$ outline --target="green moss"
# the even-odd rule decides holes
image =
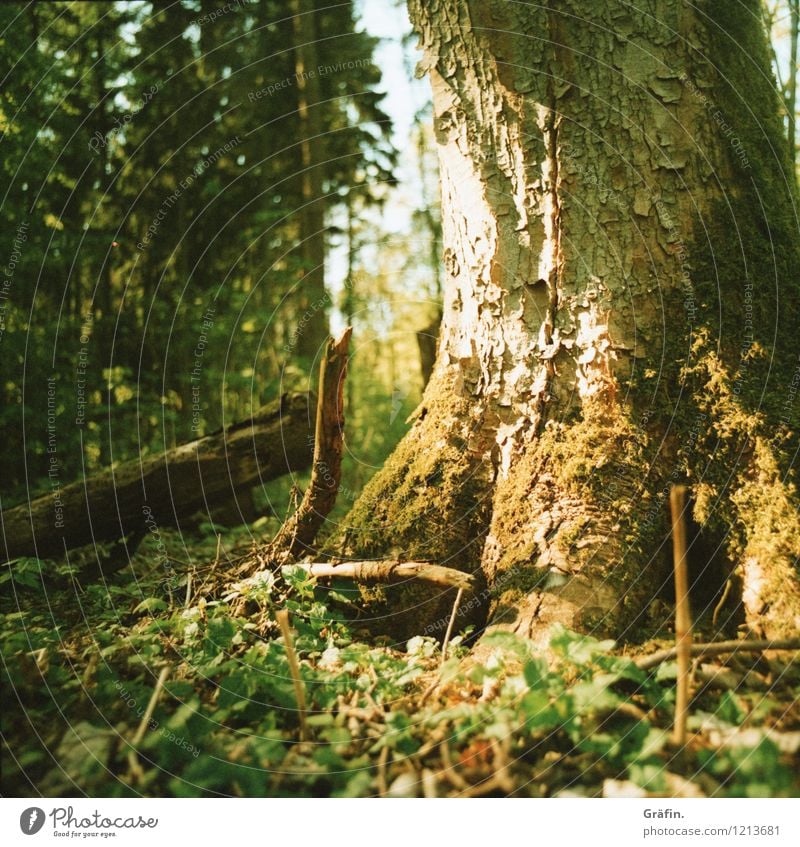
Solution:
[[[483,461],[482,450],[470,447],[466,421],[470,421],[467,406],[454,385],[442,376],[427,388],[421,416],[383,467],[371,480],[349,514],[342,533],[328,542],[327,549],[339,556],[343,552],[352,559],[391,558],[410,561],[430,561],[480,575],[481,551],[489,516],[492,468]],[[450,613],[455,593],[411,583],[398,586],[387,586],[363,594],[366,615],[371,619],[371,628],[403,640],[426,631],[441,636],[445,628],[438,626]],[[477,602],[470,620],[478,620],[481,613]]]
[[[512,466],[508,475],[496,488],[491,534],[500,553],[492,582],[500,588],[494,608],[509,607],[518,601],[518,586],[524,586],[524,593],[536,592],[574,598],[580,608],[578,621],[583,626],[618,632],[626,628],[651,596],[654,580],[662,578],[660,561],[651,563],[652,538],[664,532],[663,515],[647,516],[648,498],[642,496],[641,481],[648,477],[648,436],[645,428],[635,425],[630,412],[605,398],[587,402],[582,414],[569,421],[551,422]],[[647,579],[641,578],[646,567],[651,571]]]
[[[425,397],[431,408],[400,443],[381,471],[370,482],[348,516],[343,540],[348,555],[355,557],[373,557],[393,555],[399,558],[429,560],[455,567],[475,566],[480,557],[468,542],[482,535],[486,525],[486,508],[482,499],[491,481],[479,458],[467,448],[467,436],[460,423],[466,416],[466,407],[445,385],[437,391],[429,391]]]
[[[800,506],[793,477],[784,470],[790,462],[784,448],[794,438],[772,425],[766,413],[752,413],[735,390],[735,386],[720,356],[709,346],[707,338],[700,338],[694,347],[691,373],[700,385],[695,397],[709,424],[690,467],[691,478],[695,481],[695,519],[700,523],[714,527],[726,541],[728,554],[744,584],[744,599],[749,626],[775,637],[797,633],[800,627]]]

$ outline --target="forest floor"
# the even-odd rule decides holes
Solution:
[[[444,662],[438,642],[421,636],[399,646],[369,638],[352,618],[354,592],[318,585],[297,567],[232,579],[231,553],[249,537],[248,528],[218,538],[212,527],[191,541],[169,531],[143,542],[130,567],[104,583],[79,586],[61,565],[62,586],[43,586],[37,559],[5,573],[0,619],[5,689],[3,795],[176,796],[800,796],[800,663],[794,654],[737,654],[696,663],[687,747],[678,750],[671,742],[676,669],[673,661],[642,671],[631,657],[672,644],[671,633],[634,649],[560,630],[552,632],[548,661],[532,652],[530,643],[504,632],[483,638],[482,663],[471,656],[461,633],[452,639]],[[286,647],[275,615],[288,608],[307,710],[301,718]]]

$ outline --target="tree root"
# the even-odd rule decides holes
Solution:
[[[475,589],[477,584],[475,579],[472,575],[455,569],[423,562],[375,561],[361,561],[359,562],[327,563],[298,563],[294,566],[301,568],[311,575],[320,578],[329,578],[342,577],[365,583],[377,583],[392,582],[413,579],[445,587],[454,587],[465,590]]]
[[[709,657],[738,652],[760,652],[770,650],[800,650],[800,638],[778,640],[734,640],[712,643],[705,643],[695,644],[691,647],[690,656],[695,657]],[[658,651],[648,656],[641,657],[633,660],[639,669],[646,670],[655,667],[664,662],[676,659],[678,652],[675,647]]]

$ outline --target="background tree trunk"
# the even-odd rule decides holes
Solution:
[[[431,377],[435,363],[437,343],[441,322],[441,315],[437,315],[435,319],[427,326],[416,333],[420,360],[420,369],[423,386],[426,386]]]
[[[420,67],[431,76],[442,185],[445,298],[438,360],[413,428],[355,505],[342,539],[354,558],[391,554],[484,573],[490,622],[536,638],[553,622],[629,638],[647,619],[648,606],[670,586],[667,501],[670,484],[691,485],[696,529],[689,549],[695,589],[709,599],[694,606],[701,617],[730,577],[736,582],[721,628],[735,628],[742,604],[751,629],[774,636],[800,629],[800,524],[789,469],[797,443],[797,318],[789,305],[798,297],[795,196],[758,3],[608,2],[588,4],[567,0],[554,5],[410,0],[409,7],[425,53]],[[394,591],[383,610],[385,628],[404,636],[445,613],[449,596]]]
[[[309,0],[293,0],[295,40],[295,78],[298,94],[299,140],[301,156],[301,191],[302,205],[299,210],[300,236],[299,254],[303,262],[298,300],[297,354],[309,361],[322,354],[322,348],[328,337],[327,307],[328,303],[325,287],[325,234],[322,171],[324,140],[321,119],[316,38],[315,4]]]

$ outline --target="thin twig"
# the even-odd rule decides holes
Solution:
[[[463,587],[460,587],[457,592],[447,629],[444,638],[442,648],[441,666],[444,666],[447,656],[447,650],[458,610],[464,591]]]
[[[428,699],[434,692],[438,687],[440,683],[440,679],[437,675],[429,685],[424,691],[420,697],[418,702],[420,706],[424,705]]]
[[[713,612],[712,619],[712,626],[716,629],[719,615],[726,602],[732,588],[733,581],[730,576],[726,581],[725,587],[721,597]]]
[[[289,610],[282,609],[275,614],[282,633],[289,666],[293,682],[297,704],[300,729],[300,737],[302,741],[310,740],[306,718],[306,704],[304,687],[300,673],[299,664],[294,647],[289,621]]]
[[[378,761],[378,769],[377,776],[378,792],[380,797],[386,797],[388,790],[388,786],[386,776],[386,770],[389,753],[389,748],[385,745],[381,750]]]
[[[474,785],[469,785],[458,794],[459,798],[479,797],[496,790],[507,791],[507,781],[497,774],[493,774],[486,779]]]
[[[437,784],[436,775],[430,769],[424,768],[421,773],[421,780],[423,792],[423,796],[428,799],[434,799],[438,797]]]
[[[192,594],[192,587],[194,570],[191,568],[187,575],[186,593],[185,598],[184,608],[187,609],[189,608]]]
[[[199,589],[196,591],[196,595],[201,596],[208,582],[214,578],[217,567],[218,567],[221,554],[222,534],[217,532],[217,542],[215,558],[213,562],[209,565],[203,566],[197,570],[206,570],[210,571],[201,584]]]
[[[130,743],[131,748],[128,755],[129,764],[131,771],[137,779],[141,779],[143,772],[138,760],[138,756],[136,748],[141,742],[145,735],[154,710],[163,687],[167,678],[169,671],[169,666],[165,666],[160,673],[149,701],[136,732]]]
[[[514,781],[510,773],[510,764],[507,749],[503,746],[495,739],[491,737],[490,744],[493,752],[495,773],[498,779],[499,784],[503,791],[510,794],[515,788]],[[507,738],[504,743],[508,743]]]
[[[712,657],[729,653],[746,652],[758,652],[776,650],[800,650],[800,638],[787,639],[771,641],[767,640],[733,640],[713,643],[700,643],[692,645],[690,653],[692,657]],[[642,670],[647,670],[676,658],[677,652],[675,648],[668,648],[634,660],[635,664]]]
[[[687,564],[686,522],[685,518],[686,502],[686,486],[673,486],[670,493],[676,602],[675,619],[675,628],[676,654],[678,662],[677,683],[673,737],[674,743],[683,749],[686,743],[686,729],[690,691],[690,661],[692,641],[692,625],[689,601],[689,590]]]
[[[443,740],[440,745],[440,753],[444,769],[441,774],[458,790],[462,791],[470,787],[469,783],[461,776],[455,768],[450,757],[450,752],[447,740]]]

